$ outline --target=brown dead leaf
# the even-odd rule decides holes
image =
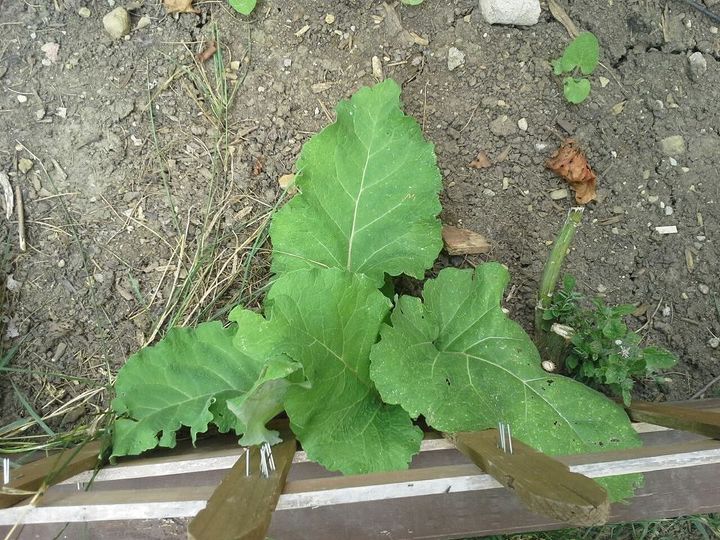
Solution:
[[[547,168],[551,170],[559,176],[568,182],[575,191],[575,196],[578,204],[586,204],[597,198],[596,187],[597,177],[591,168],[584,153],[580,149],[576,147],[576,142],[568,138],[546,163]]]
[[[193,0],[163,0],[163,4],[165,8],[167,13],[198,13],[192,6]]]
[[[442,235],[446,250],[449,255],[468,255],[486,253],[490,251],[491,245],[483,235],[467,229],[463,229],[448,225],[442,225]]]
[[[215,41],[209,41],[205,49],[196,55],[196,59],[199,64],[203,63],[210,59],[215,53],[217,51],[217,47]]]
[[[262,156],[260,156],[255,159],[252,170],[252,176],[257,176],[261,174],[264,170],[265,160]]]
[[[469,164],[469,167],[477,169],[483,169],[488,168],[492,166],[492,164],[490,160],[485,152],[481,150],[478,154],[476,158]]]

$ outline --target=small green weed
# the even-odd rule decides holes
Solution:
[[[564,80],[564,94],[567,100],[575,105],[582,102],[589,96],[591,89],[590,81],[586,78],[576,76],[577,70],[583,75],[589,75],[593,73],[599,62],[599,43],[597,38],[592,32],[584,32],[572,41],[565,50],[563,56],[552,62],[555,75],[569,74]]]
[[[589,308],[585,296],[575,291],[576,280],[571,276],[566,276],[562,287],[554,293],[549,307],[543,312],[543,319],[569,326],[574,330],[570,351],[565,360],[565,367],[569,375],[587,384],[605,386],[617,395],[622,397],[625,404],[629,404],[634,379],[648,376],[652,377],[660,370],[670,368],[677,362],[677,358],[666,350],[655,347],[640,347],[641,336],[629,330],[623,319],[635,311],[634,305],[607,306],[601,298],[593,299]]]
[[[250,15],[256,7],[257,0],[228,0],[229,4],[233,8],[238,12],[244,15]]]

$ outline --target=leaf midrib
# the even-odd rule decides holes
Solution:
[[[370,117],[373,125],[371,141],[366,148],[366,158],[363,169],[363,173],[361,178],[360,187],[355,201],[352,224],[349,239],[349,244],[348,248],[346,269],[352,272],[352,262],[353,246],[356,229],[357,217],[360,200],[362,196],[367,175],[367,169],[372,154],[371,150],[374,144],[377,131],[377,119]],[[353,129],[355,126],[355,117],[353,117]],[[358,141],[362,142],[358,136]],[[354,132],[356,135],[356,131],[354,128]]]

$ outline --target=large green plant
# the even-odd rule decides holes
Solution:
[[[508,279],[507,269],[496,263],[483,264],[475,271],[444,270],[425,286],[424,300],[403,296],[392,303],[380,290],[387,275],[407,274],[421,279],[441,249],[439,192],[442,184],[432,145],[425,141],[418,123],[401,111],[399,86],[390,79],[372,88],[364,88],[337,107],[337,121],[305,144],[299,160],[296,185],[300,193],[275,216],[271,227],[274,281],[267,296],[262,316],[239,307],[232,312],[228,329],[211,322],[192,330],[172,330],[162,342],[132,356],[118,375],[113,408],[118,414],[113,440],[113,455],[135,454],[155,446],[175,446],[175,430],[188,425],[193,437],[214,424],[222,431],[234,430],[244,443],[277,442],[278,436],[263,426],[283,409],[308,455],[331,470],[358,473],[404,468],[419,449],[422,433],[411,421],[422,414],[432,427],[450,432],[493,428],[499,420],[511,422],[516,437],[547,453],[566,454],[632,447],[641,444],[621,408],[587,386],[542,372],[538,351],[524,331],[504,314],[499,305]],[[636,477],[624,477],[607,484],[614,499],[630,496]]]

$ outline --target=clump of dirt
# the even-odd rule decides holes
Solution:
[[[507,303],[513,317],[530,327],[538,281],[552,241],[573,201],[549,196],[565,185],[544,166],[562,138],[571,137],[581,144],[598,176],[598,200],[590,204],[566,266],[584,290],[604,296],[612,303],[637,303],[643,313],[631,323],[644,329],[646,341],[670,348],[682,359],[664,386],[640,386],[639,397],[685,399],[719,374],[717,340],[720,324],[715,298],[718,291],[718,200],[717,165],[720,161],[720,114],[711,97],[720,82],[718,30],[705,17],[679,4],[574,1],[566,9],[579,28],[597,34],[603,53],[589,100],[578,107],[564,102],[561,79],[553,75],[549,60],[558,57],[570,37],[548,12],[535,27],[488,26],[473,0],[427,1],[418,7],[354,1],[326,4],[296,0],[260,2],[252,17],[241,17],[222,3],[200,3],[197,14],[167,15],[158,1],[135,2],[130,10],[132,31],[125,39],[113,40],[104,32],[102,18],[110,9],[104,2],[62,1],[41,3],[0,2],[3,31],[0,47],[0,168],[24,194],[28,249],[20,252],[15,221],[3,223],[4,272],[22,285],[6,292],[3,350],[19,346],[1,383],[4,421],[28,414],[9,383],[10,378],[41,415],[93,388],[106,386],[126,358],[170,323],[178,288],[193,281],[193,253],[217,240],[220,262],[256,233],[280,195],[277,178],[292,171],[303,142],[333,119],[334,104],[375,80],[372,59],[379,58],[384,75],[402,83],[406,112],[416,117],[435,146],[444,180],[442,220],[483,233],[495,246],[490,254],[469,259],[441,256],[440,266],[474,264],[490,258],[507,264],[513,277]],[[213,39],[219,43],[234,104],[220,116],[193,59]],[[107,407],[109,394],[100,391],[79,411],[53,419],[50,426],[84,421]],[[250,299],[261,298],[262,258],[250,278],[221,285],[228,303],[250,284]],[[223,316],[222,301],[209,308],[196,310],[194,317]],[[701,52],[707,69],[690,69],[689,54]],[[482,151],[491,163],[484,168],[469,166]],[[660,235],[655,227],[676,225],[677,234]],[[203,237],[214,217],[219,237]],[[215,89],[212,59],[203,65]],[[24,173],[18,165],[23,158],[33,165]]]

